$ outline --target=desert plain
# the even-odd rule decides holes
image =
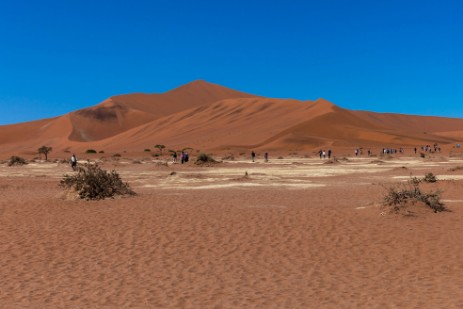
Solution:
[[[74,173],[67,163],[37,161],[14,168],[0,163],[0,308],[463,308],[463,224],[463,159],[461,155],[435,154],[423,158],[412,153],[383,157],[354,156],[350,150],[341,160],[328,164],[314,153],[271,156],[268,163],[260,155],[253,164],[247,154],[209,166],[171,163],[169,158],[127,157],[89,160],[108,170],[116,170],[138,195],[129,197],[92,201],[82,200],[58,185],[64,174]],[[387,189],[430,172],[437,176],[438,182],[421,185],[425,191],[442,190],[442,200],[449,211],[437,213],[418,206],[407,215],[390,213],[381,206]]]

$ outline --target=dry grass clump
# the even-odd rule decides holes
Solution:
[[[436,177],[433,173],[429,172],[430,173],[425,174],[424,178],[422,179],[424,182],[431,183],[437,182],[437,178]]]
[[[338,159],[334,158],[332,159],[330,159],[324,162],[323,164],[337,164],[341,163]]]
[[[206,164],[210,164],[219,163],[209,155],[205,153],[200,153],[197,157],[195,164],[199,165]]]
[[[403,213],[410,215],[411,211],[408,210],[409,207],[417,204],[422,204],[428,207],[436,213],[439,212],[446,211],[447,209],[440,199],[441,195],[440,191],[426,193],[421,190],[420,186],[420,179],[415,178],[404,184],[398,186],[390,187],[383,201],[383,207],[388,209],[392,212],[397,213]]]
[[[235,159],[235,158],[234,154],[231,153],[227,155],[223,157],[222,156],[222,160],[234,161]]]
[[[78,167],[76,175],[64,175],[63,179],[60,181],[60,185],[65,188],[74,189],[78,194],[80,198],[88,200],[98,200],[107,198],[111,198],[118,195],[124,196],[125,195],[133,195],[136,193],[131,190],[128,184],[123,182],[117,172],[113,170],[114,171],[109,172],[102,169],[97,165],[86,165],[82,167]]]
[[[17,156],[12,156],[9,161],[8,164],[8,166],[19,166],[23,165],[28,164],[26,160],[24,158]]]
[[[463,166],[458,166],[451,168],[447,171],[452,171],[450,172],[456,171],[463,170]]]

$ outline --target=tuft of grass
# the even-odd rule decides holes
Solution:
[[[94,149],[87,149],[85,153],[90,154],[95,154],[98,152]]]
[[[113,170],[109,172],[100,168],[98,165],[86,165],[77,168],[77,174],[73,175],[64,175],[62,180],[59,182],[61,187],[74,189],[78,194],[81,199],[92,200],[98,200],[107,198],[111,198],[118,195],[133,195],[136,193],[131,190],[128,184],[123,182],[117,172]]]
[[[24,158],[17,156],[12,156],[9,161],[8,164],[8,166],[19,166],[23,165],[28,164],[26,160]]]

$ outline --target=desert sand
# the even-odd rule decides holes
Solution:
[[[37,149],[43,145],[52,147],[55,154],[63,156],[70,152],[83,153],[89,149],[107,152],[140,152],[157,144],[165,144],[168,149],[177,150],[189,147],[203,151],[227,153],[255,150],[287,153],[289,151],[310,151],[321,148],[338,150],[345,148],[394,148],[405,147],[410,149],[416,146],[437,144],[450,149],[463,140],[463,119],[392,114],[347,110],[323,99],[305,101],[260,97],[199,80],[160,94],[145,94],[139,93],[113,96],[96,105],[69,113],[59,117],[12,125],[0,126],[0,159],[15,155],[30,157],[37,156]]]
[[[350,157],[336,164],[324,164],[324,159],[289,156],[264,163],[260,157],[255,164],[244,156],[209,167],[200,167],[193,164],[170,164],[166,167],[152,158],[136,161],[123,155],[121,159],[99,162],[104,169],[116,169],[138,194],[133,197],[94,201],[80,200],[57,185],[64,174],[72,172],[67,164],[36,162],[15,168],[0,163],[0,308],[463,308],[463,266],[461,262],[463,233],[463,169],[451,169],[463,166],[462,158],[439,156],[423,159],[418,156],[398,156],[386,159]],[[408,180],[411,175],[420,177],[431,171],[440,179],[435,183],[425,185],[426,190],[443,190],[442,198],[450,212],[436,213],[424,209],[412,217],[385,213],[381,206],[387,187]]]

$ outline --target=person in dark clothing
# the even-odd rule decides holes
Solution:
[[[255,162],[255,157],[256,155],[254,151],[252,151],[251,154],[252,162]]]
[[[264,156],[265,162],[268,162],[268,158],[269,156],[268,152],[265,152]]]
[[[71,168],[74,170],[76,170],[77,166],[77,159],[74,153],[71,157]]]

